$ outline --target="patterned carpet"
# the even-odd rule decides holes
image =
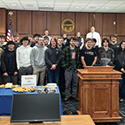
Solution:
[[[79,107],[79,101],[75,100],[71,98],[67,101],[64,101],[64,96],[60,97],[62,98],[62,103],[63,111],[63,115],[78,115],[77,111]],[[125,125],[125,102],[123,102],[118,105],[120,105],[119,110],[119,114],[122,118],[121,122],[117,123],[98,123],[95,125]]]

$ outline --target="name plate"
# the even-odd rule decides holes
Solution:
[[[27,86],[25,87],[32,86],[36,86],[36,75],[22,75],[21,78],[21,86]]]

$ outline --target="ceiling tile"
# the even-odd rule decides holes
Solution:
[[[80,12],[78,11],[85,12],[116,12],[114,13],[120,12],[124,12],[125,8],[124,10],[125,4],[125,0],[0,0],[0,8],[12,9],[19,10],[17,9],[32,10],[30,9],[34,10],[38,10],[38,7],[43,7],[44,5],[48,5],[50,7],[54,7],[54,10],[52,11],[67,11]],[[80,6],[80,8],[76,9],[75,6]],[[10,5],[12,4],[16,4],[16,7]],[[105,7],[110,7],[110,9],[105,9]],[[47,10],[43,9],[45,10],[43,11],[49,11]]]
[[[74,0],[56,0],[55,3],[70,3]]]
[[[40,3],[37,5],[41,7],[46,6],[50,6],[48,7],[53,6],[55,5],[52,3]]]
[[[62,11],[67,11],[68,7],[55,7],[54,10],[57,11],[62,10],[60,11],[64,10]]]
[[[41,0],[37,0],[38,3],[54,3],[54,0],[44,0],[46,1]]]
[[[20,0],[20,2],[37,2],[37,0]]]

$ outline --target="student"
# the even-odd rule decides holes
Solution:
[[[72,94],[73,99],[77,100],[77,91],[78,83],[77,68],[78,70],[81,66],[80,55],[80,50],[79,48],[75,46],[75,42],[73,37],[71,37],[70,40],[70,46],[68,46],[63,50],[62,59],[62,65],[65,69],[65,99],[64,99],[65,101],[69,100],[70,96],[70,91],[72,90],[71,94]]]
[[[39,34],[34,34],[33,37],[33,42],[36,43],[37,43],[40,36]]]
[[[94,38],[92,40],[92,46],[95,50],[97,54],[98,57],[98,55],[99,48],[96,44],[97,40]]]
[[[116,69],[121,72],[122,72],[122,76],[121,74],[122,80],[120,80],[119,91],[120,101],[123,102],[124,101],[125,103],[125,40],[123,40],[120,44],[116,54]]]
[[[74,38],[75,44],[76,47],[80,48],[79,44],[79,40],[76,36],[76,38]]]
[[[12,81],[13,84],[17,84],[17,77],[18,79],[17,73],[18,75],[16,60],[16,53],[14,49],[15,43],[13,41],[9,41],[7,44],[8,50],[3,53],[1,60],[1,69],[2,67],[3,76],[4,84],[5,84]]]
[[[44,44],[46,47],[50,47],[51,46],[47,43],[49,43],[49,39],[46,35],[44,38]]]
[[[19,40],[19,33],[15,32],[13,35],[14,40],[15,44],[15,50],[19,47],[21,46],[21,42]]]
[[[46,46],[43,46],[44,38],[43,39],[41,35],[38,40],[38,44],[35,45],[32,50],[30,56],[31,64],[33,68],[33,74],[36,75],[36,82],[38,86],[38,79],[40,75],[40,85],[44,85],[44,80],[46,72],[45,57],[45,52],[47,48]]]
[[[0,46],[5,52],[7,49],[7,42],[5,42],[5,36],[4,35],[0,35]]]
[[[76,38],[78,38],[79,42],[78,46],[81,50],[83,48],[84,44],[84,40],[81,36],[81,33],[79,32],[77,32]]]
[[[49,30],[47,29],[45,30],[44,31],[44,36],[42,37],[46,37],[45,36],[49,38],[49,40],[48,44],[50,45],[50,40],[51,42],[52,37],[49,36]]]
[[[4,52],[4,51],[1,47],[0,49],[0,82],[1,80],[1,76],[2,72],[1,69],[2,71],[1,66],[1,57]]]
[[[62,37],[58,37],[57,40],[57,47],[61,49],[62,51],[64,49],[63,38]]]
[[[116,56],[117,50],[119,47],[120,43],[117,42],[117,34],[114,33],[110,35],[110,42],[109,47],[113,49],[114,50],[115,58]]]
[[[65,90],[65,79],[64,74],[65,70],[62,66],[62,64],[61,62],[60,68],[59,81],[59,85],[60,93],[63,94],[64,94]],[[57,47],[63,51],[64,48],[63,39],[62,37],[58,37],[57,40]]]
[[[95,32],[95,28],[96,27],[92,26],[89,33],[86,35],[86,38],[91,38],[91,39],[95,38],[97,40],[96,45],[99,47],[101,47],[101,38],[99,33],[97,32]]]
[[[69,40],[67,37],[67,33],[63,33],[63,43],[64,47],[66,47],[70,45]]]
[[[49,37],[45,36],[44,39],[44,47],[45,45],[48,49],[50,46],[51,45],[47,43],[49,43]],[[44,85],[48,84],[47,83],[47,72],[46,72],[44,81]]]
[[[35,43],[33,41],[33,35],[32,34],[28,34],[27,36],[29,40],[30,41],[28,45],[31,47],[34,47],[35,45]]]
[[[110,48],[109,47],[109,39],[105,38],[102,40],[102,47],[99,51],[99,55],[98,58],[99,63],[101,66],[105,66],[110,65],[108,66],[113,66],[114,60],[114,50]]]
[[[92,66],[96,64],[97,58],[97,54],[95,50],[92,46],[92,40],[93,39],[90,38],[86,39],[86,44],[87,46],[81,50],[81,60],[83,67],[88,66]]]
[[[45,60],[47,67],[47,74],[48,80],[47,78],[48,83],[53,83],[53,82],[57,83],[58,86],[59,84],[59,76],[60,70],[61,56],[61,48],[60,50],[57,46],[57,40],[54,38],[52,38],[50,44],[50,48],[47,49],[45,53]]]
[[[22,45],[21,46],[17,48],[16,53],[17,68],[19,69],[19,84],[21,84],[21,76],[24,75],[32,75],[33,70],[30,62],[30,56],[32,48],[28,46],[29,41],[27,37],[23,37],[21,40]]]

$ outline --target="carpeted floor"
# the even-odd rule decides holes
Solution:
[[[67,101],[64,101],[64,96],[60,97],[62,98],[62,103],[63,111],[63,115],[78,115],[77,111],[79,107],[79,101],[75,100],[71,98]],[[95,125],[125,125],[125,102],[123,102],[119,104],[120,108],[119,106],[119,114],[122,118],[121,122],[117,123],[98,123]]]

